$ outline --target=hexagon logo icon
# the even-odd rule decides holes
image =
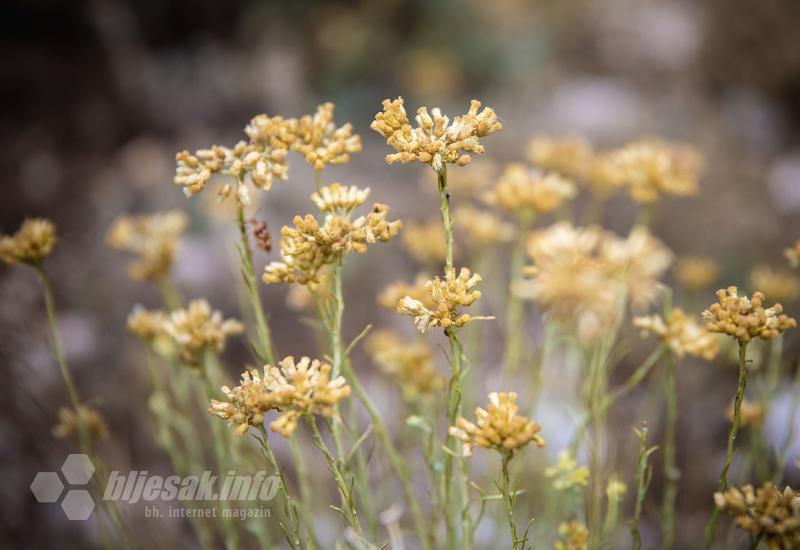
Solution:
[[[53,503],[57,501],[64,489],[64,485],[56,472],[38,472],[30,486],[31,491],[38,502],[43,503]]]
[[[67,482],[72,485],[87,485],[95,470],[94,466],[88,455],[84,454],[70,454],[67,458],[62,466],[61,470]]]
[[[94,509],[95,504],[90,494],[87,490],[72,489],[68,491],[61,504],[62,509],[69,520],[85,520],[89,518]]]

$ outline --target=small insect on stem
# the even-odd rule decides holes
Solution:
[[[270,253],[272,249],[272,237],[266,222],[251,218],[248,222],[252,227],[252,232],[255,243],[261,250],[267,253]]]

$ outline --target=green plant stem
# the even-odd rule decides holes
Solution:
[[[320,546],[313,520],[313,510],[311,489],[308,482],[309,473],[305,459],[296,435],[288,439],[289,445],[298,480],[300,499],[300,509],[302,513],[302,518],[309,536],[312,541],[315,548],[320,548]]]
[[[747,344],[746,342],[739,341],[739,375],[737,391],[734,403],[733,414],[729,428],[726,458],[720,477],[719,486],[719,490],[723,492],[727,490],[728,486],[728,475],[729,469],[733,461],[735,453],[735,441],[741,422],[741,406],[744,396],[747,379],[747,368],[746,364]],[[705,537],[705,546],[706,550],[710,550],[713,546],[716,535],[716,527],[719,511],[718,507],[714,506],[712,511],[712,515],[706,528]]]
[[[677,491],[677,485],[680,475],[676,462],[676,435],[678,412],[676,375],[676,359],[671,353],[666,365],[664,385],[666,408],[666,421],[664,445],[664,490],[661,519],[662,543],[662,548],[668,550],[672,548],[674,543],[674,516]]]
[[[501,487],[502,495],[506,505],[507,519],[509,528],[512,538],[514,550],[520,549],[524,547],[524,541],[519,541],[516,524],[513,512],[516,489],[511,484],[508,465],[513,455],[509,452],[504,452],[502,456],[502,482]]]
[[[442,169],[436,172],[437,176],[437,188],[439,193],[440,203],[440,209],[443,222],[445,237],[445,273],[449,272],[453,267],[453,218],[450,211],[449,200],[449,193],[447,190],[447,168],[444,164]]]
[[[647,437],[648,431],[645,425],[639,430],[635,430],[640,442],[638,462],[636,476],[636,499],[633,517],[630,522],[630,528],[632,540],[632,548],[635,550],[641,550],[641,543],[640,522],[642,513],[643,505],[652,475],[652,471],[648,465],[648,457],[657,449],[654,447],[647,448]]]
[[[772,477],[773,483],[778,486],[783,476],[783,470],[788,459],[795,436],[796,420],[797,413],[800,406],[800,362],[798,362],[793,387],[792,397],[787,428],[787,433],[782,447],[778,455],[776,467]]]
[[[265,427],[262,424],[259,428],[261,435],[260,439],[262,453],[273,472],[278,476],[279,484],[279,490],[281,494],[284,506],[284,514],[288,522],[288,526],[284,528],[284,531],[287,541],[292,549],[300,549],[303,547],[300,535],[300,530],[296,504],[289,493],[286,481],[282,470],[278,464],[270,445],[267,432]]]
[[[521,278],[524,263],[526,235],[533,219],[532,215],[527,215],[520,218],[518,225],[516,239],[513,247],[510,268],[510,278],[508,292],[508,299],[506,311],[506,338],[503,364],[505,372],[509,375],[515,374],[520,366],[523,350],[524,320],[524,304],[514,288]]]
[[[242,263],[242,273],[247,289],[256,324],[259,347],[258,351],[260,360],[274,366],[275,362],[270,337],[270,331],[266,321],[253,265],[252,253],[244,215],[244,208],[240,206],[237,212],[237,218],[241,241],[240,252]]]
[[[357,511],[350,486],[347,484],[336,459],[331,453],[324,441],[317,427],[313,416],[308,416],[307,420],[311,429],[312,439],[313,443],[322,453],[328,465],[329,470],[334,478],[340,495],[341,503],[339,510],[349,525],[362,540],[367,541],[359,520]]]

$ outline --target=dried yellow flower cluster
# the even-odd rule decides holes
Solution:
[[[787,486],[782,492],[770,482],[755,490],[752,485],[746,485],[742,489],[734,488],[713,494],[717,507],[733,516],[736,525],[741,529],[766,543],[768,548],[778,550],[788,550],[800,547],[800,494]]]
[[[272,117],[262,114],[252,118],[244,130],[249,141],[240,141],[232,148],[215,145],[192,154],[185,150],[176,154],[177,168],[174,183],[183,187],[187,197],[202,191],[213,174],[229,175],[235,180],[223,186],[217,195],[221,201],[233,193],[238,204],[245,205],[250,203],[249,192],[245,184],[247,176],[254,187],[266,191],[270,189],[274,180],[286,180],[288,176],[287,154],[290,150],[301,153],[317,172],[327,164],[339,164],[348,162],[350,153],[360,152],[362,147],[359,136],[352,133],[352,127],[349,123],[337,129],[333,122],[334,104],[328,103],[318,106],[315,116],[308,115],[298,119],[285,119],[279,116]]]
[[[576,189],[573,182],[555,173],[543,173],[519,163],[513,163],[508,165],[494,187],[483,195],[483,199],[487,203],[519,216],[550,213],[559,208],[562,204],[576,196]]]
[[[300,419],[306,415],[332,416],[335,412],[335,404],[350,395],[351,389],[342,376],[330,380],[331,368],[329,364],[303,356],[298,363],[289,355],[279,363],[279,367],[264,366],[263,378],[257,370],[243,373],[241,384],[233,388],[223,386],[222,391],[230,401],[224,402],[212,400],[208,412],[227,420],[235,429],[236,435],[243,435],[251,427],[259,427],[263,422],[263,414],[270,410],[277,410],[281,415],[270,424],[270,429],[288,438],[292,436]]]
[[[741,402],[740,409],[740,426],[745,427],[752,426],[757,427],[763,424],[764,417],[764,409],[762,404],[758,401],[753,402],[745,399]],[[726,418],[729,422],[732,421],[734,415],[733,404],[732,402],[726,410]]]
[[[717,338],[705,330],[703,326],[692,317],[687,315],[681,308],[673,308],[666,319],[657,315],[638,317],[633,320],[633,325],[643,330],[641,335],[653,334],[676,356],[681,358],[688,354],[708,360],[712,360],[717,354],[719,350],[719,342]]]
[[[798,240],[793,246],[785,249],[784,251],[784,255],[792,267],[796,268],[800,266],[800,240]]]
[[[349,154],[361,152],[362,148],[360,136],[353,134],[352,124],[348,123],[337,129],[333,120],[335,106],[331,101],[318,106],[315,115],[306,115],[300,118],[294,131],[297,138],[292,145],[292,149],[304,155],[307,162],[317,171],[321,171],[328,164],[341,164],[349,162]]]
[[[135,281],[157,282],[167,277],[172,267],[178,244],[178,240],[188,225],[188,218],[183,212],[175,210],[149,215],[125,216],[117,218],[108,232],[107,241],[112,248],[135,254],[139,257],[128,265],[128,274]]]
[[[484,154],[484,149],[479,139],[503,129],[494,111],[487,107],[480,111],[481,103],[476,100],[472,100],[469,111],[463,115],[454,117],[453,122],[436,107],[429,113],[427,107],[419,107],[416,118],[417,128],[412,127],[407,115],[402,97],[393,100],[383,100],[383,111],[376,114],[375,118],[370,127],[387,139],[387,144],[398,152],[386,156],[386,162],[390,164],[395,162],[408,163],[416,161],[431,165],[434,170],[440,172],[447,163],[453,163],[463,166],[472,161],[469,153]]]
[[[379,295],[377,300],[380,306],[391,311],[396,311],[399,301],[405,297],[408,296],[422,303],[426,308],[431,309],[435,307],[428,289],[428,283],[430,276],[424,273],[420,273],[416,277],[413,283],[409,284],[402,281],[398,281],[386,287]]]
[[[588,341],[604,333],[609,323],[619,317],[626,298],[639,308],[651,302],[662,288],[658,279],[671,262],[672,254],[642,226],[636,226],[625,240],[597,226],[577,229],[567,222],[561,222],[533,233],[528,242],[527,250],[535,265],[527,271],[533,278],[521,282],[515,289],[522,297],[536,301],[557,321],[572,326],[581,341]]]
[[[475,408],[476,423],[472,423],[461,417],[457,418],[456,425],[449,428],[449,434],[463,442],[463,456],[471,456],[474,447],[479,447],[496,450],[502,453],[513,453],[532,442],[539,447],[545,447],[545,441],[539,434],[541,428],[538,423],[518,414],[517,396],[515,392],[493,392],[488,395],[489,403],[486,410],[480,407]]]
[[[727,334],[735,338],[742,344],[747,344],[754,338],[760,338],[764,340],[770,340],[776,337],[781,333],[797,326],[796,320],[782,313],[782,304],[776,303],[772,308],[763,308],[765,296],[762,292],[755,292],[749,300],[747,296],[739,296],[737,287],[732,286],[725,289],[721,289],[716,292],[719,302],[713,304],[703,312],[703,317],[708,321],[705,328],[709,331]]]
[[[469,206],[462,206],[455,211],[455,226],[466,234],[466,239],[470,247],[481,249],[495,244],[512,241],[515,233],[514,225],[504,221],[490,212]],[[443,242],[440,237],[436,242]],[[438,228],[441,230],[441,223]]]
[[[57,424],[53,429],[53,435],[58,439],[66,439],[74,435],[79,433],[81,422],[87,434],[91,440],[101,440],[107,438],[109,434],[108,428],[105,421],[101,415],[90,406],[82,404],[78,406],[77,413],[74,409],[64,407],[60,408],[58,414],[59,420]]]
[[[627,188],[633,199],[640,203],[653,203],[662,195],[689,196],[697,194],[699,177],[702,169],[702,160],[698,153],[690,147],[653,140],[642,140],[625,146],[609,154],[609,162],[613,165],[616,175]]]
[[[530,162],[539,168],[560,174],[568,178],[578,180],[585,180],[595,159],[594,153],[588,143],[580,138],[573,138],[557,139],[548,137],[532,138],[527,147],[527,157]]]
[[[293,219],[294,227],[284,226],[281,230],[281,261],[271,262],[265,269],[263,279],[266,284],[295,283],[304,285],[320,283],[320,270],[335,262],[340,255],[353,251],[360,253],[366,252],[368,244],[388,241],[397,234],[401,226],[401,221],[387,221],[389,207],[376,202],[368,214],[351,220],[348,211],[366,200],[368,191],[342,187],[335,183],[314,193],[311,198],[327,213],[322,224],[313,215],[297,216]]]
[[[436,370],[433,353],[429,346],[423,341],[418,339],[412,342],[405,341],[391,331],[383,330],[375,333],[366,341],[366,349],[372,360],[384,373],[396,379],[407,395],[412,397],[419,394],[427,394],[439,391],[443,388],[445,380]]]
[[[779,271],[767,266],[757,266],[751,273],[751,281],[754,288],[759,288],[764,293],[774,299],[780,301],[790,302],[796,299],[800,293],[800,282],[794,273],[787,271]]]
[[[411,222],[404,229],[401,241],[404,249],[416,261],[427,266],[439,266],[445,261],[446,245],[442,237],[444,231],[441,219],[433,219],[426,222],[419,223]]]
[[[176,353],[185,364],[195,367],[200,365],[204,352],[207,350],[219,353],[223,351],[228,337],[243,332],[244,328],[240,322],[232,319],[224,320],[220,311],[212,310],[206,299],[197,299],[191,301],[186,309],[178,309],[168,314],[159,310],[149,311],[137,305],[128,318],[127,325],[128,331],[151,344],[156,351],[165,355]]]
[[[481,292],[475,289],[481,278],[479,274],[470,272],[468,268],[462,268],[457,276],[455,269],[448,270],[443,279],[437,276],[432,280],[427,282],[426,287],[433,307],[429,308],[421,301],[409,296],[404,296],[397,304],[396,309],[399,314],[414,317],[414,323],[418,331],[422,332],[437,327],[441,327],[446,330],[451,328],[459,328],[465,326],[473,320],[469,314],[463,314],[458,311],[458,307],[468,307],[481,298]]]
[[[13,235],[6,235],[0,236],[0,257],[6,263],[12,265],[18,263],[23,263],[31,265],[37,265],[52,252],[56,242],[56,227],[50,220],[39,218],[28,218],[22,224],[19,230]]]
[[[587,550],[589,538],[589,531],[585,524],[576,520],[568,522],[563,522],[559,524],[558,531],[560,539],[556,541],[554,546],[555,550]]]
[[[675,276],[679,284],[688,291],[698,291],[707,289],[719,278],[719,268],[714,260],[709,258],[694,256],[686,256],[678,259],[675,268]]]
[[[569,450],[562,450],[558,455],[558,462],[553,466],[549,467],[544,470],[544,475],[548,478],[553,479],[553,486],[556,490],[563,491],[571,490],[574,488],[587,487],[590,473],[586,466],[580,466],[572,455]]]

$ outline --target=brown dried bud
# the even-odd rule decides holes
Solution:
[[[255,217],[248,221],[251,224],[253,237],[257,246],[263,251],[267,253],[270,253],[272,249],[272,237],[266,222],[256,220]]]

